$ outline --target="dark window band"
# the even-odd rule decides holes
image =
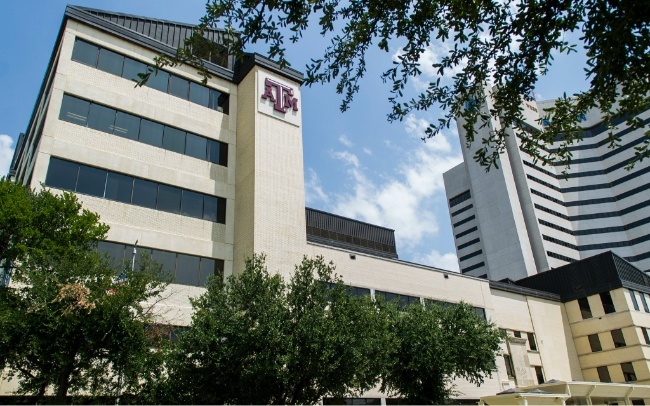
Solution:
[[[477,231],[477,227],[475,226],[463,232],[461,232],[455,235],[455,238],[458,239],[475,231]]]
[[[465,201],[470,199],[471,197],[470,191],[468,190],[450,199],[449,200],[449,206],[450,208],[455,206]]]
[[[225,114],[229,114],[229,95],[200,84],[162,70],[156,71],[154,67],[107,49],[76,38],[71,60],[96,68],[105,72],[131,80],[140,81],[140,74],[151,73],[145,86],[167,93]]]
[[[577,246],[561,240],[560,240],[546,235],[542,235],[544,240],[563,246],[569,248],[573,250],[580,250]]]
[[[549,227],[562,232],[570,235],[574,235],[574,231],[565,228],[553,223],[540,219],[538,219],[539,224]]]
[[[453,227],[457,227],[461,225],[465,224],[470,221],[475,219],[475,216],[473,215],[468,217],[453,224]]]
[[[531,188],[530,190],[532,194],[534,194],[554,203],[555,203],[564,207],[565,203],[561,200],[552,197],[548,195]]]
[[[45,182],[46,186],[66,190],[157,210],[224,224],[226,219],[226,199],[122,174],[57,158],[51,156]]]
[[[566,256],[549,251],[546,251],[548,256],[552,258],[558,259],[569,263],[576,262],[577,260]]]
[[[466,273],[482,267],[486,265],[485,264],[484,262],[480,262],[476,264],[465,268],[461,269],[461,273],[464,274]]]
[[[169,126],[92,102],[87,101],[64,93],[59,119],[65,121],[157,147],[224,166],[228,165],[228,144],[203,137]]]
[[[461,262],[479,255],[482,254],[482,250],[480,248],[479,250],[463,256],[459,258],[460,263]]]
[[[460,250],[466,248],[479,242],[480,242],[480,238],[477,238],[472,240],[458,246],[457,249]]]
[[[472,208],[473,208],[473,204],[469,204],[469,205],[462,208],[456,211],[451,213],[451,217],[453,217],[466,211]]]

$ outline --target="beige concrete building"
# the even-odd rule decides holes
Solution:
[[[421,303],[425,299],[454,303],[464,301],[509,333],[492,377],[480,387],[457,381],[458,401],[471,402],[507,389],[540,384],[547,380],[598,380],[597,369],[607,364],[611,380],[622,383],[630,374],[616,367],[630,362],[639,381],[649,379],[646,336],[640,326],[650,326],[650,313],[631,309],[650,292],[650,281],[611,290],[616,313],[605,315],[592,296],[587,296],[594,312],[591,320],[581,320],[577,297],[568,301],[561,291],[535,285],[495,282],[399,260],[392,230],[304,207],[301,74],[252,53],[239,62],[226,55],[206,55],[206,66],[212,77],[204,84],[194,68],[183,66],[169,68],[150,78],[145,87],[135,88],[132,79],[153,65],[153,58],[160,53],[172,54],[193,29],[191,25],[71,6],[67,10],[28,130],[19,139],[10,174],[12,179],[32,187],[74,191],[87,209],[100,213],[101,220],[109,225],[108,241],[99,247],[118,260],[131,257],[136,240],[138,254],[146,250],[175,277],[167,300],[160,305],[161,323],[181,326],[189,324],[191,313],[189,298],[202,294],[208,274],[228,276],[242,269],[245,256],[266,252],[269,270],[288,276],[303,256],[321,255],[335,262],[338,272],[357,294],[368,294],[405,303]],[[605,362],[587,351],[590,334],[600,333],[603,357],[615,357]],[[385,404],[393,401],[372,390],[354,404]],[[620,329],[628,345],[622,350],[606,336],[611,328]],[[224,33],[216,30],[207,33],[205,39],[219,43]],[[12,391],[12,384],[0,381],[0,394]],[[638,271],[628,264],[632,276]],[[629,296],[632,288],[638,296]]]

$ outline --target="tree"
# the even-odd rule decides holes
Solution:
[[[444,404],[455,393],[453,379],[463,378],[474,384],[479,385],[483,383],[485,376],[490,376],[495,367],[495,356],[499,350],[499,344],[506,338],[494,325],[480,318],[471,306],[462,303],[458,305],[444,307],[439,305],[411,306],[396,315],[395,334],[394,352],[382,378],[382,390],[404,398],[411,404]]]
[[[98,241],[104,239],[108,227],[100,223],[97,215],[84,210],[73,194],[67,193],[57,196],[46,190],[37,193],[2,179],[0,183],[0,214],[12,224],[19,225],[10,234],[0,224],[0,233],[5,239],[5,258],[12,261],[11,285],[0,289],[0,368],[8,367],[9,378],[18,379],[20,393],[44,396],[51,387],[60,401],[70,394],[114,395],[120,391],[135,392],[142,381],[151,378],[160,356],[151,348],[157,344],[149,332],[148,325],[154,322],[151,306],[167,284],[161,278],[160,268],[144,258],[134,270],[129,266],[116,268],[108,258],[103,257],[94,249]],[[25,207],[14,207],[19,202]]]
[[[178,345],[167,361],[168,379],[152,391],[156,393],[150,401],[168,403],[221,404],[314,404],[324,396],[340,397],[361,392],[378,384],[379,370],[392,342],[387,334],[387,319],[377,312],[369,297],[350,297],[338,278],[332,275],[333,267],[325,263],[322,258],[306,259],[297,267],[290,281],[286,283],[279,274],[269,275],[264,263],[264,257],[257,255],[247,261],[245,270],[238,276],[229,278],[227,285],[215,279],[208,283],[207,292],[193,302],[194,313],[189,330],[180,336]]]
[[[625,0],[560,0],[546,1],[524,0],[429,1],[337,0],[258,1],[212,0],[206,4],[206,13],[194,35],[174,57],[160,56],[157,66],[188,63],[202,68],[205,40],[201,38],[203,29],[225,26],[224,45],[230,53],[241,55],[242,49],[248,43],[264,42],[269,45],[269,56],[277,59],[282,66],[289,65],[285,58],[285,40],[296,43],[310,24],[318,24],[321,34],[331,40],[322,57],[313,59],[307,67],[306,85],[337,81],[336,91],[343,96],[341,111],[348,108],[366,71],[365,55],[374,46],[389,53],[389,45],[401,47],[392,66],[384,71],[382,78],[392,84],[388,121],[401,120],[411,112],[440,106],[446,115],[428,127],[425,139],[434,136],[452,123],[455,117],[463,117],[467,143],[475,142],[476,128],[487,126],[491,115],[501,124],[482,143],[473,158],[487,169],[498,164],[498,157],[505,147],[506,127],[514,127],[525,151],[544,164],[571,164],[571,153],[566,147],[582,140],[579,120],[590,108],[600,109],[605,125],[610,126],[616,116],[627,117],[627,123],[636,128],[649,128],[636,114],[649,109],[650,102],[650,2]],[[578,45],[565,40],[565,36],[574,33],[579,35],[588,57],[585,73],[591,88],[570,98],[565,95],[557,100],[555,106],[542,114],[551,124],[540,132],[523,131],[522,98],[530,102],[539,76],[547,73],[555,55],[575,52]],[[433,65],[439,75],[421,94],[412,98],[404,98],[407,81],[422,75],[422,52],[436,40],[449,44],[449,52]],[[650,156],[650,130],[646,130],[644,142],[637,146],[628,166]],[[467,108],[484,99],[487,82],[493,84],[491,95],[494,102],[491,109]],[[613,148],[621,144],[610,127],[608,143]],[[561,132],[561,140],[551,152],[546,149]],[[449,72],[454,76],[449,82],[444,78]]]

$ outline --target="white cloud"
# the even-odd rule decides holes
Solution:
[[[368,155],[372,155],[372,151],[368,148],[364,147],[363,150],[364,153]]]
[[[9,170],[14,151],[13,144],[13,139],[8,135],[0,134],[0,177],[6,176]]]
[[[315,171],[310,167],[308,171],[309,175],[309,179],[305,184],[305,200],[308,205],[314,204],[319,202],[326,203],[329,201],[328,195],[324,192],[321,184],[320,179]]]
[[[415,257],[415,262],[455,272],[459,272],[459,267],[457,258],[456,254],[451,252],[442,254],[435,249],[424,255]]]
[[[345,134],[341,134],[338,139],[340,143],[349,148],[353,146],[353,144],[348,138]]]
[[[347,164],[351,165],[356,168],[358,169],[360,165],[358,157],[354,154],[349,152],[350,151],[335,151],[337,152],[332,152],[332,156],[335,158],[340,160]]]

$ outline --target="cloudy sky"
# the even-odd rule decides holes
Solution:
[[[340,98],[332,85],[303,88],[302,100],[306,205],[312,207],[391,228],[396,231],[398,253],[401,259],[453,270],[458,269],[441,174],[462,161],[457,133],[455,127],[425,143],[420,140],[428,123],[441,116],[439,110],[410,115],[404,121],[390,124],[386,120],[389,87],[379,77],[399,51],[401,42],[395,41],[388,53],[376,50],[369,53],[367,61],[368,72],[350,109],[345,114],[339,111]],[[22,0],[3,3],[3,24],[0,28],[0,35],[3,39],[3,51],[0,55],[0,175],[7,173],[17,135],[26,129],[59,29],[67,0]],[[204,11],[205,0],[77,0],[75,4],[89,7],[190,23],[196,23]],[[544,98],[558,97],[565,91],[570,94],[584,87],[581,65],[585,56],[580,55],[570,58],[558,58],[548,77],[541,81],[536,92]],[[316,58],[327,42],[312,30],[297,47],[288,45],[288,58],[295,69],[302,70],[311,58]],[[411,83],[410,91],[421,90],[435,72],[429,68],[446,50],[447,44],[435,43],[423,55],[423,77]],[[256,51],[264,53],[264,49],[256,47]]]

